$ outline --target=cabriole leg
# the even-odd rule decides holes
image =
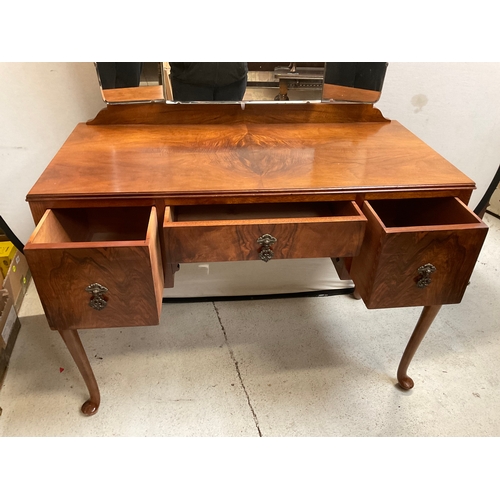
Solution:
[[[407,370],[412,359],[433,321],[441,308],[441,305],[437,305],[433,306],[425,306],[404,352],[397,372],[397,377],[400,387],[406,390],[413,388],[414,384],[413,380],[407,375]]]
[[[58,330],[79,370],[90,393],[90,398],[83,405],[81,409],[84,414],[88,416],[94,415],[98,410],[100,403],[100,395],[98,386],[89,361],[84,348],[82,344],[77,330]]]

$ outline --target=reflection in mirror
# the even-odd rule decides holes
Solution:
[[[305,62],[299,63],[278,63],[248,63],[249,70],[247,90],[245,94],[245,100],[255,100],[260,101],[264,100],[287,101],[314,101],[321,100],[324,70],[324,63]]]
[[[183,102],[205,102],[210,101],[227,102],[242,101],[245,93],[247,82],[248,66],[246,62],[170,62],[170,82],[174,101]]]
[[[96,62],[95,65],[103,99],[108,103],[155,101],[164,101],[162,66],[160,62]]]
[[[327,62],[325,66],[323,92],[322,101],[331,101],[338,102],[340,101],[373,103],[377,102],[380,97],[388,64],[387,62]]]
[[[220,102],[259,101],[320,101],[322,96],[322,89],[324,70],[324,63],[257,62],[241,63],[198,63],[194,62],[184,63],[172,62],[164,64],[165,71],[166,97],[168,101],[183,102],[202,102],[215,101]]]
[[[292,101],[299,102],[355,102],[374,103],[379,99],[388,63],[324,63],[320,62],[296,63],[281,62],[253,63],[164,63],[95,63],[103,98],[106,103],[149,102],[155,101],[170,102],[238,102],[242,100],[246,102]],[[226,73],[222,81],[226,85],[236,87],[237,93],[213,92],[222,72]],[[186,84],[191,85],[191,93],[185,93]]]

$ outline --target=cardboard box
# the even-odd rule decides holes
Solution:
[[[3,281],[0,291],[0,386],[5,375],[10,359],[21,325],[18,314],[30,280],[31,276],[26,259],[21,252],[16,251],[9,266],[6,277]]]
[[[13,306],[13,302],[12,298],[8,296],[6,290],[0,290],[0,348],[4,349],[8,343],[10,336],[12,332],[12,328],[17,318],[17,314]]]
[[[4,281],[3,284],[3,288],[7,290],[12,298],[16,312],[19,313],[20,308],[28,287],[31,275],[25,256],[20,251],[16,251]]]
[[[0,242],[0,271],[4,280],[7,275],[11,262],[14,257],[16,252],[16,248],[13,243],[9,241]]]
[[[12,297],[9,296],[5,289],[4,291],[0,291],[0,385],[2,384],[10,359],[21,325],[15,309]]]
[[[8,310],[7,302],[10,300],[10,304],[12,305],[12,301],[9,296],[8,291],[4,289],[0,289],[0,349],[4,349],[6,345],[6,341],[4,339],[4,335],[2,335],[3,331],[2,328],[6,321],[7,316],[4,316],[4,311],[7,312]]]

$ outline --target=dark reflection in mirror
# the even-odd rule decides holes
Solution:
[[[96,64],[100,80],[101,86],[103,90],[118,88],[137,87],[140,85],[140,80],[143,63],[141,62],[97,62]]]
[[[170,81],[172,89],[173,100],[181,102],[200,101],[241,101],[246,93],[248,66],[246,62],[170,62]]]
[[[162,101],[165,99],[163,85],[163,67],[161,63],[155,62],[96,62],[95,65],[102,94],[104,101],[110,103],[155,101]]]
[[[388,64],[387,62],[329,62],[325,64],[323,95],[323,100],[362,102],[375,102],[379,99],[385,77]]]

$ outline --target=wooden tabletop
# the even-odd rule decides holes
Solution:
[[[212,195],[234,195],[318,193],[337,194],[345,192],[396,191],[454,188],[459,189],[474,189],[473,181],[396,121],[355,123],[284,123],[262,124],[256,123],[149,125],[95,125],[79,124],[28,194],[28,202],[56,198]]]

